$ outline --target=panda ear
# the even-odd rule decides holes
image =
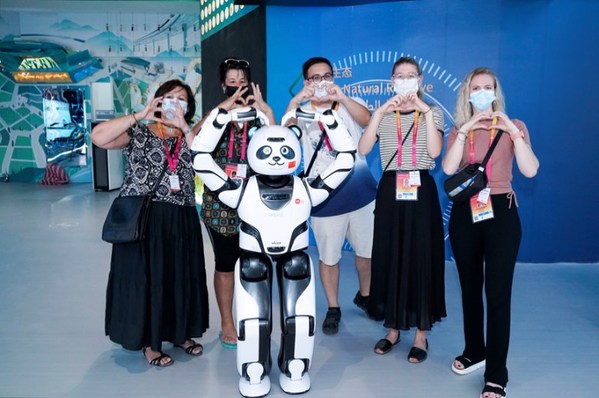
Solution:
[[[297,136],[298,140],[301,139],[302,134],[302,130],[296,125],[288,125],[290,126],[286,126]]]
[[[247,134],[249,139],[250,138],[251,139],[255,133],[259,128],[258,126],[253,126],[248,130]]]

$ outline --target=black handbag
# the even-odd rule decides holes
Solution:
[[[104,223],[102,231],[102,240],[111,243],[123,243],[139,241],[144,239],[150,204],[152,197],[151,195],[136,195],[132,196],[124,196],[115,198],[110,208]]]
[[[111,243],[124,243],[142,241],[145,237],[147,222],[152,198],[163,177],[166,170],[166,162],[155,185],[150,193],[145,195],[120,196],[115,198],[109,210],[102,229],[102,240]]]
[[[444,183],[444,189],[450,199],[457,203],[466,201],[478,193],[486,187],[488,182],[485,170],[487,164],[500,138],[503,131],[499,130],[485,156],[481,163],[469,164],[447,179]]]

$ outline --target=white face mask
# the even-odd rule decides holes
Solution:
[[[319,82],[321,83],[314,83],[315,90],[314,95],[315,97],[320,98],[324,97],[328,95],[327,89],[328,83],[324,81]]]
[[[183,111],[183,115],[187,112],[188,106],[188,102],[180,100],[171,98],[163,98],[162,108],[166,113],[165,117],[171,120],[175,118],[175,113],[176,107],[175,103],[178,102]]]
[[[492,105],[496,98],[494,90],[483,89],[477,91],[470,94],[469,101],[478,111],[483,111],[489,109]]]
[[[417,93],[419,88],[418,78],[411,78],[409,79],[395,79],[393,82],[393,89],[395,93],[399,95],[404,96],[410,93]]]

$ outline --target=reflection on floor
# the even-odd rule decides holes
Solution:
[[[94,192],[89,184],[46,186],[0,182],[0,397],[238,397],[235,351],[222,348],[218,339],[219,319],[211,284],[211,329],[200,339],[206,350],[201,358],[192,358],[165,344],[164,349],[177,361],[173,366],[162,369],[148,367],[140,352],[128,352],[110,342],[103,334],[104,294],[111,247],[100,240],[100,228],[109,205],[116,192]],[[599,389],[599,264],[519,264],[516,271],[509,366],[510,372],[509,397],[593,397]],[[448,318],[435,327],[429,337],[429,358],[423,364],[409,364],[406,359],[414,331],[403,333],[401,343],[385,356],[373,354],[374,343],[386,333],[382,325],[370,320],[351,303],[358,284],[352,254],[346,253],[342,260],[340,298],[343,314],[339,335],[330,337],[319,332],[326,307],[322,290],[317,281],[318,331],[311,375],[314,384],[305,397],[478,397],[482,386],[482,371],[466,376],[455,376],[450,369],[451,360],[462,351],[461,309],[455,264],[448,262],[446,275]],[[273,386],[269,397],[286,396],[277,385],[278,370],[275,366],[272,372]],[[279,336],[278,316],[276,314],[273,335],[273,359],[277,355]],[[212,254],[209,247],[206,252],[210,280],[213,272]],[[315,249],[309,248],[313,260],[317,259]]]

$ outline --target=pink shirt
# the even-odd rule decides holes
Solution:
[[[509,134],[504,131],[495,149],[489,162],[491,166],[491,174],[488,185],[491,189],[491,194],[503,194],[512,192],[512,173],[514,153],[514,146]],[[482,129],[477,129],[474,135],[474,163],[481,163],[489,147],[490,130]],[[467,137],[465,141],[463,154],[459,169],[465,167],[470,161],[469,138]],[[530,137],[526,125],[521,121],[513,118],[512,121],[524,134],[523,140],[530,145]],[[448,136],[447,143],[449,148],[455,143],[459,145],[459,141],[456,142],[457,132],[457,128],[453,127]]]

